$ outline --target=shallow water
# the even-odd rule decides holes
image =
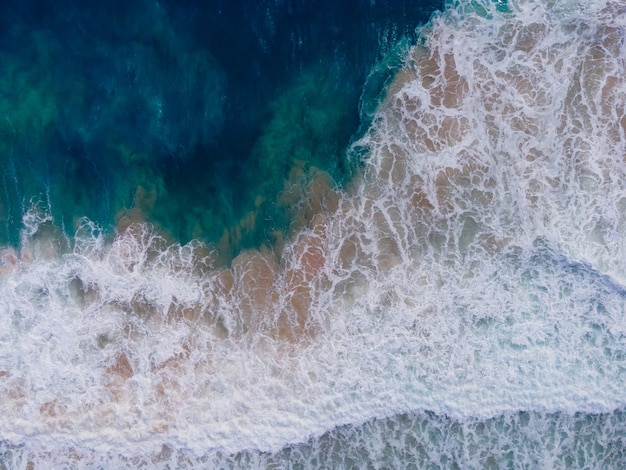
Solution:
[[[381,468],[620,468],[626,464],[624,415],[626,375],[625,269],[626,133],[623,117],[626,101],[624,32],[626,7],[618,2],[452,2],[420,30],[410,49],[386,48],[392,57],[404,49],[402,69],[362,102],[363,129],[353,138],[345,157],[351,176],[339,187],[328,172],[301,163],[276,197],[290,230],[268,230],[268,244],[246,251],[232,242],[236,229],[217,242],[179,240],[161,224],[149,225],[152,196],[148,188],[112,229],[93,218],[76,219],[76,233],[58,222],[53,197],[24,206],[18,245],[3,250],[0,293],[0,364],[2,459],[8,469],[53,464],[78,468],[189,468],[210,466],[232,468]],[[305,132],[276,143],[283,124],[269,124],[258,143],[296,153]],[[291,91],[300,97],[311,84],[303,77]]]

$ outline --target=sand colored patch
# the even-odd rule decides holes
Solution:
[[[7,248],[0,251],[0,278],[4,277],[17,269],[19,261],[19,256],[14,248]]]
[[[105,386],[107,387],[115,401],[120,402],[127,400],[127,391],[126,382],[134,375],[134,370],[126,353],[123,352],[118,354],[113,364],[104,368],[105,373],[106,371],[105,382]]]
[[[464,105],[468,90],[467,80],[458,72],[454,55],[436,48],[430,51],[417,46],[412,53],[413,65],[400,71],[388,89],[385,103],[383,107],[398,123],[404,134],[404,139],[420,152],[439,152],[460,142],[471,133],[472,129],[469,121],[460,111]],[[398,153],[394,149],[391,153]]]
[[[278,299],[278,293],[276,287],[276,281],[278,273],[278,264],[273,254],[267,248],[260,251],[247,251],[242,253],[234,259],[232,264],[233,282],[233,293],[239,307],[239,325],[243,334],[256,330],[258,325],[266,323],[263,318],[271,317]]]
[[[392,144],[381,148],[381,162],[377,169],[377,177],[380,181],[380,185],[397,185],[402,184],[407,176],[407,157],[405,152],[398,144]]]
[[[309,282],[321,271],[325,264],[326,260],[326,256],[324,246],[327,236],[328,227],[326,217],[321,214],[316,214],[312,219],[310,226],[311,228],[300,233],[296,238],[293,249],[293,256],[296,261],[296,265],[299,269],[299,273]]]
[[[27,404],[27,400],[24,381],[18,376],[13,375],[10,371],[2,370],[0,373],[0,396],[6,397],[6,401],[2,405],[2,407],[9,406],[13,409],[18,409]]]
[[[460,168],[445,168],[438,172],[435,178],[435,183],[438,208],[443,214],[451,213],[459,208],[464,209],[469,206],[485,206],[490,204],[493,200],[493,194],[489,191],[491,184],[490,179],[486,177],[487,167],[471,165],[464,165]]]
[[[290,214],[291,226],[291,231],[296,232],[306,227],[316,214],[327,213],[334,213],[338,208],[340,195],[334,182],[329,174],[314,167],[305,172],[304,164],[295,166],[285,184],[284,189],[277,201],[280,206],[287,208]]]
[[[160,417],[151,421],[151,428],[154,432],[161,433],[166,431],[170,428],[170,423],[167,418],[177,408],[183,405],[184,401],[188,399],[193,387],[189,382],[190,369],[194,372],[207,372],[194,369],[190,361],[190,349],[188,345],[184,343],[182,351],[176,354],[159,364],[155,364],[151,369],[153,376],[155,391],[155,395],[154,399],[158,402],[161,409],[166,410],[168,414],[162,412]]]
[[[140,185],[136,188],[133,200],[133,206],[128,209],[124,208],[117,212],[115,219],[118,232],[122,233],[130,229],[135,224],[146,222],[149,218],[150,214],[153,210],[157,201],[157,192],[156,188],[148,189]]]
[[[284,267],[284,273],[283,296],[287,301],[279,320],[279,338],[294,342],[298,342],[301,338],[311,335],[313,331],[308,323],[312,303],[314,294],[318,289],[326,287],[322,274],[327,262],[327,252],[325,246],[328,234],[328,227],[326,219],[323,215],[317,214],[313,218],[309,229],[299,233],[291,247],[291,252],[287,262]]]
[[[58,400],[55,400],[44,403],[40,408],[40,414],[50,417],[55,417],[64,414],[66,410],[66,406],[59,403]]]
[[[424,189],[424,180],[420,177],[412,174],[410,187],[412,191],[408,199],[409,199],[412,209],[417,213],[426,215],[431,213],[434,208]]]

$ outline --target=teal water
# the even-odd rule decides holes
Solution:
[[[270,233],[290,226],[289,208],[277,201],[289,180],[300,185],[313,167],[327,171],[336,185],[342,185],[352,174],[344,151],[369,118],[359,112],[364,86],[368,87],[364,105],[371,107],[401,61],[384,59],[402,40],[415,41],[416,29],[441,3],[410,1],[388,3],[316,1],[254,2],[162,2],[140,0],[93,5],[82,2],[6,2],[2,8],[0,47],[1,182],[0,201],[1,242],[17,244],[22,215],[34,199],[44,203],[70,237],[84,216],[111,230],[124,217],[152,222],[171,237],[184,243],[194,238],[217,243],[228,253],[236,254],[241,248],[271,242]],[[377,63],[384,63],[369,81],[368,76]]]

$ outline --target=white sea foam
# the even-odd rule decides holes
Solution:
[[[211,250],[198,243],[170,246],[149,227],[136,224],[110,241],[86,220],[69,246],[41,206],[26,212],[22,251],[2,251],[0,307],[0,434],[6,441],[5,459],[20,468],[30,460],[74,461],[76,465],[144,465],[131,456],[153,454],[153,463],[174,458],[168,449],[187,449],[191,455],[249,450],[274,451],[341,426],[409,412],[450,436],[449,457],[438,443],[437,463],[459,454],[459,431],[425,410],[466,424],[465,438],[480,441],[477,446],[533,448],[508,440],[514,426],[525,426],[523,412],[529,412],[537,433],[572,432],[573,413],[612,413],[626,403],[626,261],[624,229],[626,210],[624,16],[626,9],[621,3],[602,1],[553,5],[549,2],[511,1],[506,12],[491,3],[463,2],[432,19],[378,112],[368,133],[354,147],[353,154],[366,155],[360,176],[339,196],[336,210],[320,213],[287,243],[279,260],[268,250],[242,253],[229,268],[216,268]],[[366,424],[359,431],[381,440],[377,424]],[[262,456],[241,456],[243,466],[265,461]],[[415,441],[420,431],[415,421],[405,432]],[[404,426],[401,417],[386,421],[394,429]],[[199,462],[176,453],[182,466]],[[480,423],[495,430],[481,435]],[[525,430],[519,439],[535,442]],[[547,463],[545,454],[531,461]]]

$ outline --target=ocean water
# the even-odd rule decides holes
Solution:
[[[444,5],[366,2],[332,4],[291,2],[197,5],[192,2],[136,2],[123,17],[80,6],[41,2],[9,3],[2,17],[1,125],[3,246],[0,264],[0,468],[626,468],[626,4],[605,0],[453,0]]]
[[[0,81],[2,116],[2,206],[0,210],[0,242],[18,244],[20,221],[34,196],[48,204],[56,224],[72,235],[85,215],[110,231],[124,216],[132,221],[147,220],[172,239],[184,243],[194,239],[220,244],[226,259],[242,250],[269,241],[272,231],[289,228],[288,202],[278,202],[278,195],[288,183],[297,183],[314,167],[326,171],[338,185],[350,178],[351,170],[346,158],[346,147],[371,118],[385,82],[402,63],[405,48],[417,38],[416,28],[441,2],[404,0],[391,4],[366,1],[298,1],[188,2],[141,0],[94,5],[73,1],[26,0],[5,2],[1,14],[0,52],[4,69]]]

